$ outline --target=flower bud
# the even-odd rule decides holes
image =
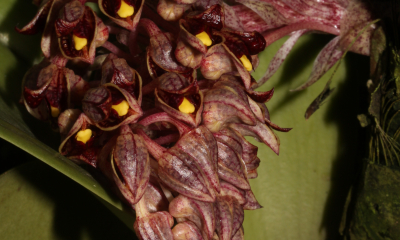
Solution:
[[[140,136],[133,134],[128,125],[121,126],[121,132],[116,141],[115,146],[110,155],[111,161],[111,166],[113,170],[113,179],[123,195],[128,202],[133,205],[137,203],[142,197],[145,192],[150,176],[150,162],[148,153],[143,140]]]
[[[180,195],[171,202],[169,207],[169,211],[174,218],[180,219],[180,222],[184,222],[189,221],[195,224],[197,228],[201,230],[201,233],[204,239],[212,239],[215,229],[217,219],[215,217],[214,204],[200,201],[192,199],[182,195]]]

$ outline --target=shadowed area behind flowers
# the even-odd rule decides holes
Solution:
[[[349,53],[345,63],[347,71],[347,81],[342,82],[338,87],[341,91],[328,100],[329,109],[325,117],[325,121],[330,124],[337,124],[339,132],[337,155],[332,163],[331,186],[325,208],[323,221],[320,228],[326,228],[328,235],[333,237],[328,239],[341,239],[339,232],[339,228],[341,221],[347,196],[352,185],[357,182],[362,166],[362,160],[366,155],[366,148],[367,144],[366,133],[366,128],[361,128],[356,115],[367,112],[368,104],[368,95],[366,82],[369,78],[369,58],[351,53]],[[339,116],[337,112],[341,113]]]

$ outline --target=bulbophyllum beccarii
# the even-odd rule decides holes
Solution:
[[[30,34],[43,30],[42,43],[43,61],[29,70],[24,79],[22,99],[29,112],[36,118],[57,123],[61,136],[60,153],[81,165],[89,165],[90,170],[102,172],[118,197],[137,214],[134,229],[139,238],[147,240],[166,239],[221,239],[244,239],[243,228],[244,210],[254,210],[262,207],[251,190],[249,180],[258,177],[257,169],[261,161],[257,156],[258,149],[243,136],[252,136],[269,146],[275,153],[279,154],[279,139],[272,130],[287,132],[291,129],[282,128],[271,122],[266,104],[271,98],[274,91],[260,92],[253,90],[257,84],[250,74],[258,65],[257,54],[266,47],[265,38],[255,30],[245,30],[235,12],[236,7],[227,5],[221,1],[183,1],[161,0],[158,4],[158,13],[151,11],[155,8],[154,1],[128,0],[102,0],[98,4],[105,17],[102,21],[83,1],[71,0],[50,0],[43,3],[35,18],[18,32]],[[164,21],[161,17],[178,21],[174,23]]]

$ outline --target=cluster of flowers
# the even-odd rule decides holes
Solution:
[[[266,48],[265,38],[257,31],[245,32],[240,30],[233,8],[220,1],[183,1],[179,4],[162,0],[157,5],[157,14],[151,1],[137,0],[99,0],[98,5],[106,20],[99,18],[91,8],[85,5],[85,0],[50,0],[42,3],[37,14],[30,23],[18,31],[25,34],[32,34],[43,30],[41,46],[45,58],[42,62],[32,67],[24,77],[22,100],[27,109],[34,117],[51,123],[61,133],[60,153],[74,161],[97,169],[105,175],[119,196],[136,211],[135,232],[142,239],[243,239],[243,211],[261,208],[250,188],[249,179],[256,178],[260,160],[257,156],[257,148],[243,137],[252,136],[269,146],[275,153],[279,153],[279,141],[272,129],[285,132],[291,130],[272,123],[265,103],[271,99],[274,91],[259,92],[252,89],[256,83],[249,73],[258,66],[257,54]],[[161,18],[180,21],[172,23]]]

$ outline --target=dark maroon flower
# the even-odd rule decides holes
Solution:
[[[177,42],[177,47],[175,51],[175,55],[177,59],[182,65],[193,68],[198,68],[204,56],[207,51],[207,47],[213,44],[213,40],[212,30],[222,30],[224,23],[224,14],[221,5],[214,5],[205,11],[200,13],[196,12],[191,12],[183,19],[179,21],[181,30]]]
[[[97,167],[98,159],[99,154],[109,135],[106,134],[95,126],[93,124],[89,118],[78,110],[70,110],[70,109],[63,112],[58,119],[58,123],[61,132],[64,135],[59,150],[61,154],[78,163],[86,163],[94,167]]]
[[[135,29],[140,19],[143,7],[144,0],[99,0],[99,7],[102,12],[114,22],[123,27],[131,31]]]
[[[158,107],[173,117],[178,119],[188,124],[193,127],[197,127],[201,121],[201,114],[203,107],[203,95],[198,86],[196,78],[196,72],[192,70],[192,74],[185,75],[169,72],[164,74],[158,78],[158,86],[155,90],[156,107]]]
[[[88,90],[82,101],[82,108],[86,115],[93,121],[95,125],[101,129],[108,131],[115,129],[122,125],[125,125],[136,122],[143,113],[137,100],[131,96],[128,92],[111,83],[107,83],[99,87]]]
[[[101,84],[111,83],[128,92],[133,98],[137,99],[138,104],[141,105],[142,93],[142,80],[140,76],[137,71],[132,68],[127,64],[126,60],[121,58],[117,58],[114,54],[109,54],[102,64],[102,71]]]
[[[58,38],[59,46],[63,55],[69,59],[78,59],[86,62],[93,63],[95,55],[95,51],[96,47],[100,46],[108,39],[108,30],[91,8],[83,5],[80,1],[76,0],[69,2],[61,9],[59,17],[55,21],[55,30]]]
[[[255,32],[250,33],[231,31],[226,31],[213,31],[213,34],[216,39],[219,39],[219,43],[211,47],[207,52],[201,64],[201,72],[206,79],[217,80],[224,74],[228,73],[238,75],[240,76],[246,89],[250,88],[252,80],[249,72],[253,70],[253,66],[257,64],[257,58],[251,56],[263,51],[265,47],[265,40],[259,33]]]

